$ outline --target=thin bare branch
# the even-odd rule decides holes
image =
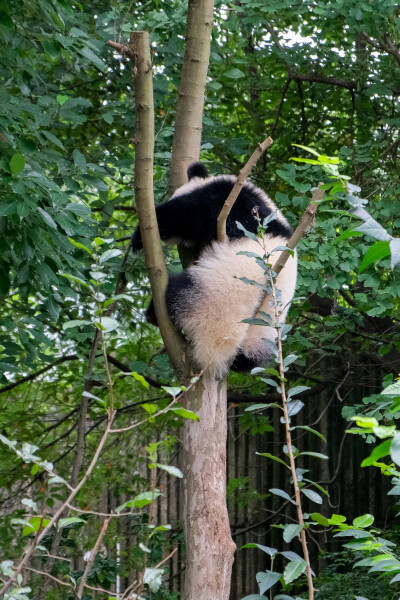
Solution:
[[[82,597],[84,590],[85,584],[99,549],[101,543],[107,530],[111,518],[106,518],[103,523],[102,527],[95,544],[90,554],[90,558],[88,561],[85,569],[81,579],[77,594],[77,598],[80,600]]]
[[[119,43],[110,40],[110,41],[107,42],[107,45],[121,53],[122,55],[126,55],[130,57],[131,58],[133,57],[130,48]]]
[[[34,380],[42,374],[50,370],[56,366],[64,362],[69,361],[73,361],[78,359],[78,355],[71,355],[67,356],[61,357],[45,367],[19,380],[1,388],[0,390],[0,394],[11,390],[18,386],[30,381]]]
[[[309,204],[304,213],[300,222],[292,236],[288,242],[287,247],[293,250],[305,233],[308,227],[313,220],[318,207],[318,202],[324,197],[324,191],[319,188],[324,184],[320,183],[318,187],[315,191]],[[276,276],[280,273],[290,256],[289,251],[283,251],[274,265],[273,270]]]
[[[25,566],[24,569],[38,574],[47,577],[61,585],[66,586],[72,589],[72,584],[68,582],[63,581],[50,574],[46,572],[42,571],[29,567]]]
[[[247,178],[259,159],[269,146],[270,147],[273,143],[272,137],[268,137],[263,142],[258,144],[257,147],[245,165],[240,171],[235,184],[223,206],[217,220],[217,238],[219,242],[224,242],[226,238],[226,222],[232,208]]]

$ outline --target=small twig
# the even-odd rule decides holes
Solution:
[[[107,42],[107,45],[121,53],[122,55],[126,55],[130,57],[128,58],[133,58],[133,55],[129,47],[125,46],[121,44],[110,40],[110,41]]]
[[[313,220],[318,207],[317,202],[321,200],[324,195],[324,191],[319,188],[324,184],[319,183],[318,188],[316,189],[308,206],[304,213],[302,218],[294,233],[286,245],[289,248],[293,250],[303,236],[309,225]],[[279,274],[285,265],[290,255],[288,251],[282,251],[278,259],[272,269],[275,274],[275,278]]]
[[[88,561],[85,569],[78,589],[77,596],[78,599],[81,599],[84,589],[86,581],[93,564],[99,548],[103,538],[107,530],[111,518],[106,518],[104,522],[101,530],[94,546],[91,552],[90,558]]]
[[[72,589],[72,584],[68,582],[63,581],[44,571],[42,571],[29,567],[25,566],[24,569],[38,574],[49,578],[61,585],[66,586]]]
[[[272,137],[268,137],[263,142],[259,144],[246,164],[240,171],[235,184],[223,206],[217,220],[217,238],[219,242],[223,242],[226,238],[226,221],[237,198],[247,178],[259,159],[269,146],[270,147],[273,143]]]

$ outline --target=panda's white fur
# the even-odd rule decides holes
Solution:
[[[277,330],[270,326],[243,324],[244,319],[259,317],[258,310],[268,314],[275,323],[275,307],[271,305],[271,298],[258,287],[242,281],[243,276],[264,286],[267,282],[265,272],[256,262],[254,257],[238,254],[244,251],[259,255],[270,254],[269,263],[274,264],[282,251],[276,248],[284,246],[293,233],[285,218],[265,192],[250,183],[245,183],[228,217],[226,227],[228,240],[220,244],[216,239],[216,223],[218,215],[236,180],[234,176],[228,175],[209,177],[205,168],[201,163],[195,163],[188,168],[189,181],[178,189],[170,200],[156,207],[160,236],[166,243],[179,243],[203,248],[196,262],[180,274],[170,278],[166,292],[166,304],[171,318],[178,327],[184,330],[191,342],[194,360],[199,370],[209,369],[218,377],[225,375],[229,368],[240,371],[261,365],[272,355]],[[284,322],[296,286],[297,258],[296,252],[287,262],[276,281],[279,302],[280,324]],[[273,213],[277,217],[269,222],[266,235],[258,242],[246,236],[236,223],[240,223],[253,234],[257,233],[256,214],[262,220]],[[131,244],[135,250],[141,248],[140,230],[136,230]],[[154,321],[153,312],[149,309],[148,314]]]
[[[192,310],[188,313],[184,311],[179,321],[182,327],[192,341],[194,358],[199,367],[209,369],[220,377],[225,375],[239,350],[257,364],[263,363],[272,353],[271,345],[275,343],[276,331],[274,327],[248,324],[241,322],[245,319],[253,317],[258,309],[270,315],[275,324],[275,309],[269,295],[263,298],[264,292],[254,285],[243,282],[240,278],[245,277],[265,286],[266,280],[265,273],[252,257],[236,254],[241,251],[253,252],[262,255],[264,250],[257,242],[247,237],[231,242],[220,243],[215,242],[204,250],[196,263],[188,268],[188,272],[196,283],[195,287],[189,289],[185,300]],[[279,301],[280,324],[284,323],[296,286],[297,254],[289,257],[285,267],[277,277],[276,288],[281,292],[277,294]],[[266,235],[262,240],[266,253],[272,253],[269,260],[274,264],[282,251],[273,252],[274,249],[287,243],[287,238]]]

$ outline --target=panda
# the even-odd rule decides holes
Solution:
[[[244,319],[254,317],[259,310],[270,315],[274,323],[274,307],[268,294],[259,287],[242,281],[243,276],[264,286],[266,282],[265,272],[253,257],[238,253],[251,252],[261,256],[265,253],[272,253],[270,261],[274,265],[282,250],[276,249],[286,245],[292,234],[290,225],[265,192],[248,181],[244,184],[226,222],[226,242],[217,242],[217,218],[236,181],[236,177],[232,175],[209,176],[206,167],[201,163],[197,162],[190,165],[187,172],[189,181],[176,190],[171,199],[155,207],[161,240],[167,243],[182,244],[196,249],[202,248],[197,260],[178,275],[170,277],[165,297],[168,312],[173,323],[186,334],[192,345],[194,361],[200,370],[208,369],[218,378],[225,376],[230,369],[241,372],[246,372],[257,366],[261,366],[273,355],[277,329],[273,327],[243,323]],[[295,290],[297,270],[297,256],[294,252],[278,276],[276,282],[279,304],[280,324],[284,323]],[[276,216],[269,222],[265,235],[258,239],[261,244],[246,235],[237,223],[253,234],[257,234],[258,217],[262,221],[272,213]],[[132,237],[133,251],[143,248],[139,227]],[[154,308],[150,307],[147,315],[154,313]]]

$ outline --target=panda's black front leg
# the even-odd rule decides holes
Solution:
[[[185,243],[190,245],[203,244],[209,243],[216,238],[216,219],[209,207],[209,199],[203,195],[201,189],[199,189],[170,200],[156,207],[156,214],[161,240],[168,243]],[[139,228],[137,228],[132,239],[132,246],[133,250],[140,250],[143,246]]]

